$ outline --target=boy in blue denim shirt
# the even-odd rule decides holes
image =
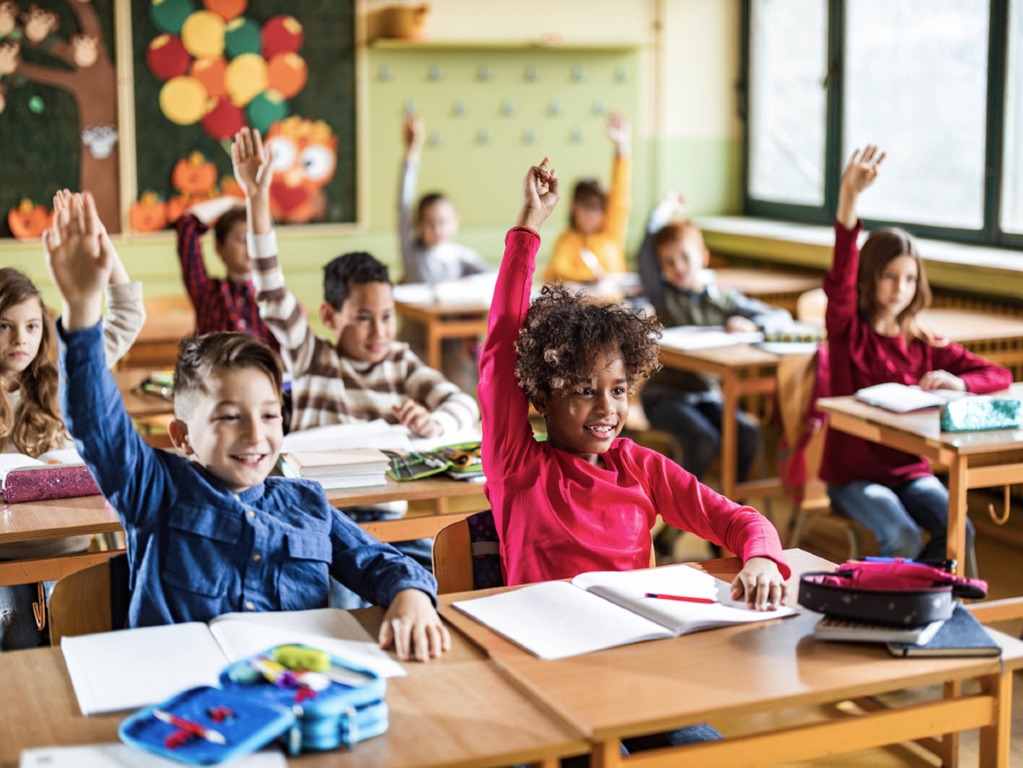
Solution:
[[[435,611],[436,582],[426,570],[390,546],[375,540],[329,504],[317,482],[268,477],[279,455],[283,434],[281,411],[281,372],[275,355],[264,344],[241,334],[221,333],[184,340],[175,373],[175,419],[169,428],[173,443],[186,457],[149,447],[135,431],[104,362],[100,320],[101,294],[110,266],[98,242],[99,221],[90,194],[67,216],[57,218],[44,237],[48,266],[62,296],[63,310],[58,329],[62,342],[60,361],[64,417],[81,455],[126,528],[131,594],[129,626],[208,620],[225,612],[293,610],[326,607],[330,574],[367,599],[388,607],[379,635],[381,647],[394,646],[399,659],[437,657],[450,647],[450,637]]]

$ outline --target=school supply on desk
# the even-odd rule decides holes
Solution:
[[[951,617],[942,623],[941,627],[931,640],[925,643],[915,644],[892,642],[886,644],[890,654],[897,657],[985,656],[1001,656],[1001,647],[988,633],[981,623],[963,606],[957,602]]]
[[[137,384],[133,389],[133,391],[155,395],[169,401],[173,401],[174,387],[174,378],[172,369],[165,371],[154,371],[147,377]]]
[[[283,438],[281,451],[285,453],[350,450],[356,448],[375,448],[381,450],[410,450],[409,430],[403,426],[391,424],[382,419],[377,419],[372,421],[324,426],[290,432]]]
[[[82,714],[87,716],[147,706],[167,698],[185,688],[215,684],[220,671],[227,663],[259,652],[270,646],[293,643],[313,646],[372,670],[382,677],[404,676],[405,672],[400,665],[380,649],[377,643],[348,612],[326,608],[288,612],[230,613],[214,618],[207,624],[193,622],[63,638],[61,647]]]
[[[1019,399],[995,396],[974,396],[967,398],[962,398],[942,405],[940,413],[940,426],[942,431],[948,432],[989,430],[1015,428],[1023,425],[1023,404]]]
[[[569,582],[559,581],[545,582],[485,597],[454,602],[454,607],[544,660],[553,660],[648,640],[673,637],[723,626],[762,621],[794,615],[795,611],[787,607],[769,611],[756,611],[746,608],[745,603],[731,600],[729,584],[689,566],[681,565],[625,572],[594,572],[581,574]],[[703,598],[714,602],[706,603],[646,597],[647,593]]]
[[[792,323],[791,325],[781,328],[764,332],[762,340],[757,343],[758,348],[774,354],[814,354],[822,338],[821,327],[807,323]]]
[[[950,401],[965,397],[971,397],[970,393],[951,390],[924,390],[918,387],[893,382],[889,382],[860,389],[854,395],[855,399],[897,413],[905,413],[932,408],[937,408]]]
[[[481,442],[476,441],[443,446],[427,451],[410,451],[405,454],[393,454],[386,474],[396,481],[414,480],[443,473],[456,479],[469,480],[479,480],[483,478],[482,458],[480,454]]]
[[[895,626],[873,622],[841,618],[833,616],[824,616],[814,625],[813,636],[816,640],[829,641],[858,642],[897,642],[911,644],[921,644],[929,642],[939,630],[944,621],[940,620],[919,625]]]
[[[109,743],[74,746],[46,747],[23,750],[20,757],[19,768],[180,768],[180,763],[152,753],[142,752],[123,743]],[[278,749],[271,749],[240,757],[232,764],[232,768],[287,768],[286,756]]]
[[[234,662],[221,672],[216,685],[189,688],[156,705],[144,708],[123,720],[118,731],[122,740],[130,745],[189,764],[201,765],[218,764],[249,753],[272,741],[280,741],[289,754],[354,746],[357,742],[386,732],[388,725],[387,706],[383,699],[387,684],[377,673],[313,647],[301,645],[278,645]]]
[[[687,351],[730,346],[740,344],[750,344],[759,342],[763,340],[763,334],[759,332],[743,332],[731,333],[726,331],[723,326],[677,326],[663,329],[660,341],[661,346]]]
[[[280,463],[281,472],[287,477],[313,479],[321,483],[325,489],[331,489],[382,485],[386,484],[386,474],[390,461],[386,453],[373,448],[332,451],[304,451],[281,454]]]
[[[838,566],[834,572],[805,573],[800,579],[798,601],[804,607],[830,616],[883,623],[894,626],[914,626],[951,618],[956,598],[983,598],[987,592],[987,583],[982,580],[963,577],[934,566],[900,558],[880,558],[866,561],[848,561]]]
[[[101,493],[88,469],[74,449],[64,449],[47,452],[34,459],[23,454],[0,454],[0,484],[3,500],[10,504],[24,502],[95,495]]]

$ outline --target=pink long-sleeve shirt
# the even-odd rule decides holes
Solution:
[[[491,505],[500,539],[501,557],[508,585],[571,577],[593,570],[630,570],[650,565],[651,529],[659,512],[667,523],[717,543],[742,557],[765,556],[774,560],[785,578],[791,573],[784,560],[779,536],[769,521],[753,508],[738,505],[703,485],[679,465],[660,454],[619,437],[602,457],[606,467],[599,467],[570,452],[535,440],[528,418],[528,402],[514,375],[516,342],[528,309],[539,236],[526,228],[514,228],[507,234],[505,251],[490,312],[488,333],[481,357],[479,394],[483,438],[482,455],[487,481],[484,491]]]
[[[1008,370],[971,353],[956,343],[934,345],[919,339],[907,340],[901,335],[894,337],[880,335],[860,317],[857,304],[858,236],[863,227],[860,221],[852,231],[836,221],[833,263],[823,282],[827,298],[826,323],[828,339],[831,395],[850,395],[862,388],[882,383],[895,382],[910,385],[918,383],[922,376],[930,371],[945,370],[963,379],[970,393],[987,393],[1005,389],[1013,382]],[[820,474],[826,482],[841,486],[858,479],[894,487],[931,473],[927,459],[883,446],[833,430],[828,431]]]

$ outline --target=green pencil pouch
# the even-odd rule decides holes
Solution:
[[[942,406],[940,414],[940,430],[950,432],[1004,429],[1018,427],[1023,423],[1021,415],[1021,402],[1015,399],[999,397],[971,396],[950,401]]]

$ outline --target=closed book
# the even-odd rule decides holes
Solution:
[[[932,639],[926,644],[918,645],[903,643],[887,643],[889,654],[899,657],[980,656],[1001,656],[1001,647],[988,633],[981,623],[961,604],[956,604],[951,618],[947,619]]]
[[[363,474],[375,472],[385,473],[389,465],[389,457],[378,449],[351,449],[332,451],[302,451],[283,454],[283,459],[295,471],[293,476],[311,478],[349,474]]]
[[[968,396],[971,393],[948,390],[924,390],[916,386],[910,386],[894,382],[890,382],[860,389],[853,395],[857,400],[898,413],[905,413],[932,408],[936,408],[952,400]]]
[[[944,622],[940,620],[921,625],[897,626],[831,616],[824,616],[815,625],[813,635],[815,639],[827,641],[868,642],[895,642],[910,643],[918,645],[927,643],[935,636]]]

